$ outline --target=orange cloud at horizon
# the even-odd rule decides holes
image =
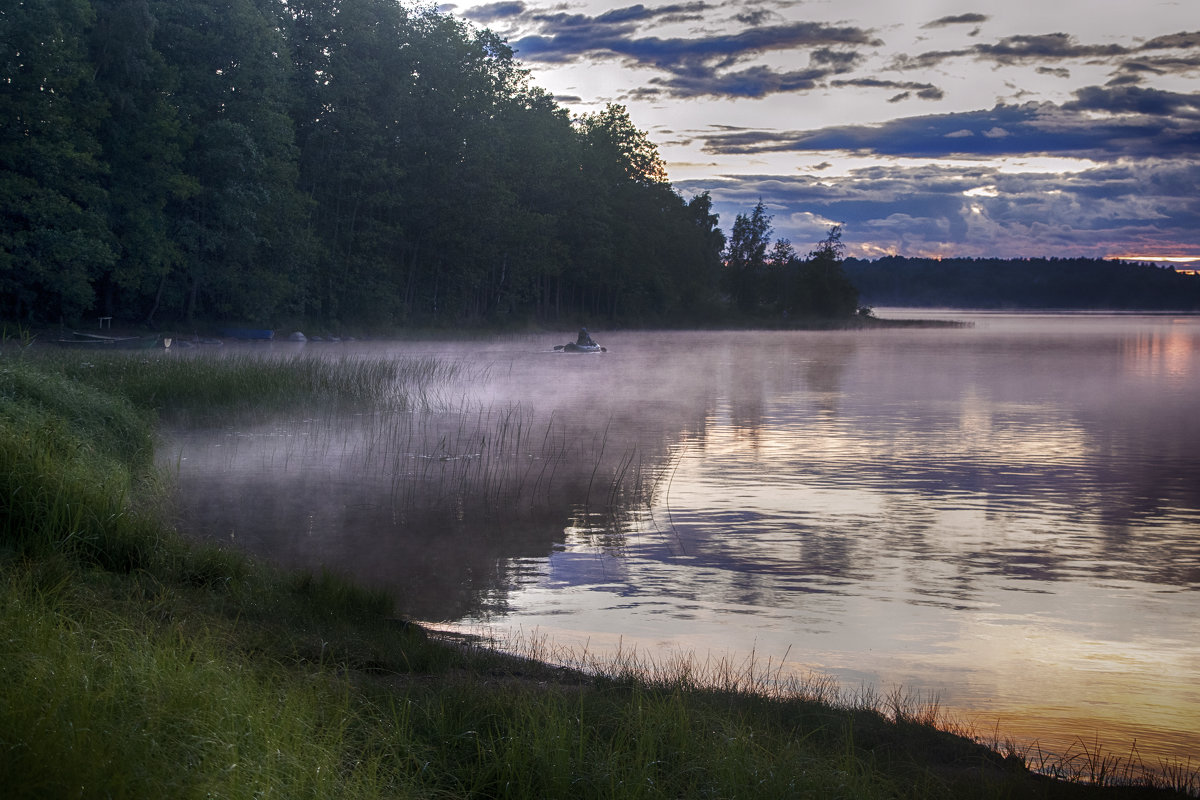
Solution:
[[[1109,259],[1159,262],[1182,263],[1190,263],[1200,261],[1200,256],[1164,256],[1142,255],[1113,255],[1105,257]]]

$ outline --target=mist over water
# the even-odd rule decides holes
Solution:
[[[305,353],[437,358],[462,364],[459,381],[443,388],[431,407],[367,414],[303,414],[251,425],[174,432],[162,460],[179,468],[180,526],[190,535],[222,540],[288,566],[328,567],[393,590],[404,615],[497,636],[538,635],[597,654],[620,647],[663,657],[679,652],[783,661],[787,670],[831,674],[847,686],[897,687],[939,696],[943,707],[981,728],[1062,752],[1081,740],[1124,755],[1134,740],[1143,761],[1200,755],[1200,318],[1164,316],[948,315],[975,322],[972,328],[842,332],[595,333],[607,354],[554,354],[555,337],[503,337],[486,343],[309,344]]]

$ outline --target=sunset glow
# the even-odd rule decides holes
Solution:
[[[1111,259],[1120,260],[1155,262],[1161,262],[1187,264],[1200,262],[1200,256],[1169,256],[1147,255],[1118,255],[1107,257]]]

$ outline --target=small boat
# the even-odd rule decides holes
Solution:
[[[142,349],[169,348],[172,340],[156,334],[145,336],[113,336],[73,331],[71,338],[61,338],[52,341],[60,347],[79,349]]]
[[[557,345],[553,348],[557,351],[572,353],[592,353],[607,352],[607,349],[597,344],[585,345],[581,345],[571,342],[564,345]]]
[[[274,331],[269,329],[229,328],[222,330],[223,335],[229,338],[244,340],[272,340],[274,336]]]

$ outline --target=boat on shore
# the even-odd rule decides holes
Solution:
[[[73,331],[70,337],[61,337],[52,341],[60,347],[78,349],[93,349],[97,350],[112,349],[144,349],[169,348],[172,342],[171,338],[155,334],[143,336],[136,335],[126,336],[117,336],[87,333],[78,331]]]

